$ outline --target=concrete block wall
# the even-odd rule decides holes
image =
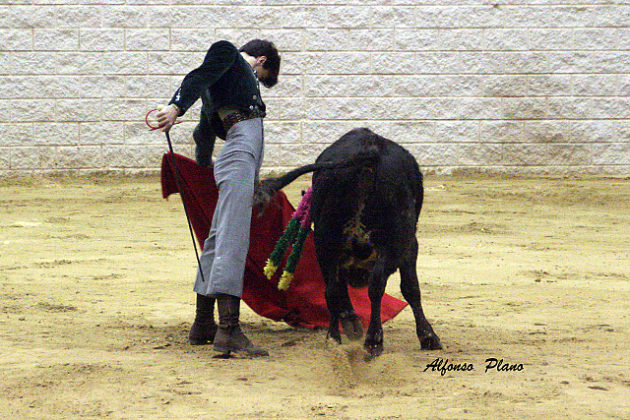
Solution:
[[[0,174],[63,171],[126,170],[156,170],[167,145],[161,132],[148,132],[142,120],[146,111],[168,100],[186,73],[200,64],[211,42],[225,38],[238,45],[255,36],[273,40],[281,50],[282,64],[279,86],[262,92],[267,105],[265,170],[284,169],[311,162],[322,149],[353,127],[365,126],[408,147],[424,169],[447,172],[459,168],[500,172],[629,174],[630,166],[630,2],[594,0],[461,0],[20,0],[3,0],[0,4]],[[192,131],[199,111],[196,105],[171,133],[178,151],[192,156]]]

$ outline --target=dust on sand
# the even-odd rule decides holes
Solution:
[[[417,232],[421,248],[418,266],[425,311],[446,348],[441,351],[420,351],[409,308],[385,326],[385,352],[377,360],[367,361],[359,344],[326,342],[325,331],[298,330],[260,318],[248,309],[243,310],[244,328],[255,342],[270,350],[270,358],[216,360],[210,346],[189,347],[186,336],[194,312],[193,277],[196,264],[179,198],[162,201],[157,176],[130,178],[54,178],[8,179],[0,181],[0,372],[0,418],[143,417],[176,418],[406,418],[630,418],[630,181],[623,179],[569,179],[480,177],[427,177],[426,201]],[[502,359],[509,364],[523,364],[523,371],[486,370],[486,358]],[[434,370],[426,367],[440,357],[443,364],[473,364],[473,371]],[[299,181],[287,192],[294,203],[309,180]],[[387,291],[400,298],[398,275],[391,276]]]

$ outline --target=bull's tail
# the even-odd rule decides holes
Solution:
[[[380,155],[377,151],[369,151],[364,153],[360,153],[348,159],[334,162],[320,162],[303,166],[295,169],[279,177],[266,179],[261,182],[256,188],[253,203],[254,206],[261,205],[265,206],[277,192],[295,180],[300,176],[307,173],[317,171],[323,169],[338,169],[361,165],[369,165],[375,163]]]

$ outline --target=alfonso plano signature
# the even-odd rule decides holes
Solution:
[[[448,372],[468,372],[476,370],[473,363],[452,363],[447,359],[437,358],[430,363],[427,364],[423,372],[425,372],[430,369],[431,372],[439,372],[442,377]],[[502,359],[492,357],[485,360],[485,367],[484,374],[490,371],[497,372],[519,372],[524,370],[524,363],[512,363],[506,362]]]

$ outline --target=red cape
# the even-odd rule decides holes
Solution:
[[[316,259],[312,234],[308,237],[303,248],[303,252],[288,291],[284,292],[277,289],[277,284],[287,257],[272,280],[268,280],[263,273],[264,266],[295,210],[281,190],[273,199],[263,215],[259,217],[257,209],[253,210],[249,252],[247,257],[242,298],[248,306],[258,314],[276,321],[284,321],[293,326],[308,327],[329,327],[329,315],[324,296],[325,284]],[[201,247],[208,234],[218,195],[218,191],[211,168],[205,168],[198,165],[191,159],[175,154],[176,162],[182,177],[182,199],[186,202],[192,226],[198,242]],[[357,289],[350,287],[348,291],[355,310],[365,327],[369,324],[370,304],[366,288]],[[163,197],[179,192],[169,153],[163,156],[161,177]],[[407,304],[400,300],[386,294],[382,298],[381,317],[383,322],[395,317]]]

